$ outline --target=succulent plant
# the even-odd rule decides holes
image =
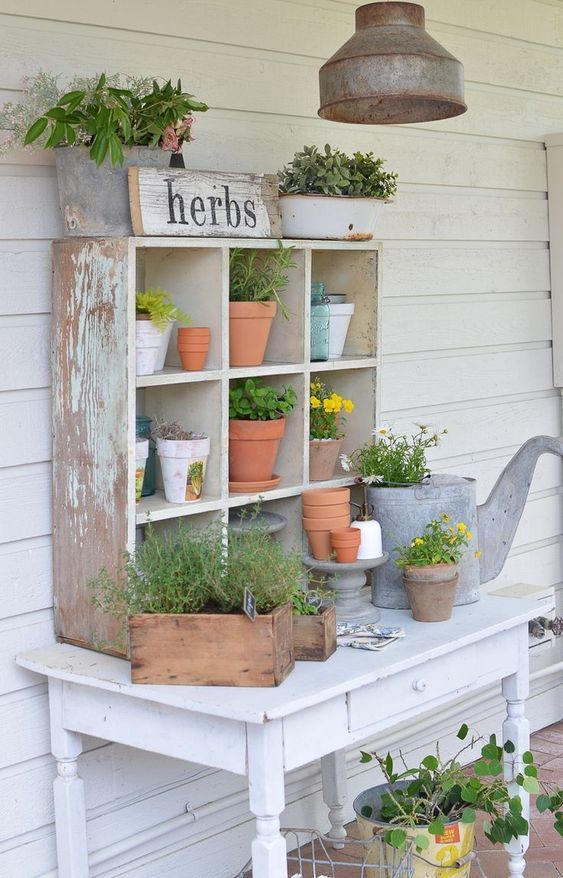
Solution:
[[[292,162],[278,172],[280,191],[287,194],[292,193],[372,197],[387,199],[394,195],[397,189],[397,173],[383,171],[383,159],[374,157],[372,152],[364,154],[356,151],[351,158],[338,149],[333,149],[326,143],[323,153],[315,146],[304,146],[302,151],[295,153]]]

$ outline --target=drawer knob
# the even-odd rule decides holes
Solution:
[[[423,679],[417,679],[413,681],[412,686],[413,689],[418,692],[424,692],[427,687],[427,682]]]

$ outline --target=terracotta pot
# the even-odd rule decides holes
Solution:
[[[271,480],[280,442],[284,434],[285,428],[285,418],[279,418],[274,420],[262,421],[238,420],[234,419],[229,421],[229,480],[233,482],[254,482]]]
[[[276,314],[277,307],[276,302],[229,302],[229,332],[230,366],[253,366],[262,364],[264,357],[273,320]]]
[[[350,502],[350,488],[345,487],[339,488],[323,488],[309,489],[302,492],[302,503],[306,506],[324,506]]]
[[[330,534],[331,538],[331,542],[334,547],[338,546],[357,545],[359,546],[361,541],[361,533],[359,529],[354,527],[345,527],[347,528],[331,529]]]
[[[347,514],[350,512],[350,503],[341,503],[328,506],[313,506],[303,505],[302,510],[303,516],[309,519],[328,517],[335,517]]]
[[[199,371],[204,369],[209,347],[210,331],[208,327],[180,327],[177,332],[177,347],[183,369],[187,371]]]
[[[450,619],[454,603],[458,574],[456,565],[439,564],[430,566],[420,567],[413,566],[403,569],[403,581],[412,611],[413,618],[420,622],[438,622]]]
[[[309,440],[309,477],[310,481],[327,481],[331,479],[333,475],[340,451],[342,439],[329,439],[325,440]]]
[[[313,557],[318,560],[325,560],[329,558],[332,552],[330,537],[330,530],[346,527],[350,524],[350,510],[344,516],[322,519],[320,518],[310,519],[303,517],[303,525],[307,533]]]
[[[336,553],[336,563],[354,563],[357,559],[359,549],[359,545],[352,545],[348,546],[331,546]]]

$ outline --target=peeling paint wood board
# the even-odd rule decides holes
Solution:
[[[111,574],[119,564],[128,541],[128,475],[128,240],[118,238],[110,240],[97,239],[59,241],[54,244],[53,331],[53,543],[56,634],[61,639],[90,646],[94,641],[112,643],[118,632],[117,621],[93,608],[87,582],[105,566]]]
[[[207,171],[134,167],[128,171],[132,226],[136,235],[152,235],[198,237],[243,237],[258,238],[281,237],[281,223],[278,199],[278,181],[275,175],[242,174]]]

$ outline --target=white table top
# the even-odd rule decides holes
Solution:
[[[453,616],[448,622],[423,624],[414,622],[409,610],[383,610],[380,625],[403,627],[407,636],[378,653],[341,647],[325,662],[297,662],[295,669],[278,688],[214,687],[134,684],[130,683],[130,666],[128,661],[67,644],[58,644],[21,654],[15,659],[19,665],[40,674],[67,681],[208,715],[259,724],[288,715],[409,668],[419,666],[428,660],[451,652],[465,645],[514,627],[548,611],[550,607],[537,600],[484,595],[478,603],[454,608]]]

